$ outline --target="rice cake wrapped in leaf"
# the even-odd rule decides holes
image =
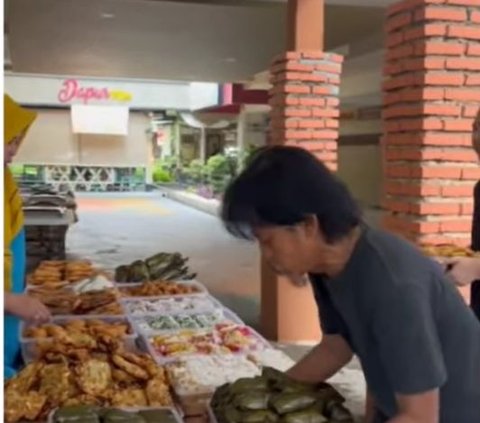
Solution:
[[[278,416],[273,412],[269,410],[259,410],[255,411],[251,411],[242,413],[242,418],[241,423],[274,423],[278,421]]]
[[[99,408],[87,405],[78,405],[76,406],[68,406],[59,408],[54,414],[54,419],[55,423],[75,423],[81,420],[90,419],[94,420],[99,421],[97,413]]]
[[[254,392],[243,393],[235,397],[234,401],[234,405],[238,408],[242,410],[264,410],[268,408],[268,404],[270,396],[270,394],[263,392]]]
[[[146,265],[143,261],[139,260],[131,264],[129,270],[129,276],[130,282],[142,282],[150,280],[149,271]]]
[[[103,423],[145,423],[145,420],[139,415],[135,413],[116,409],[110,409],[105,412],[102,419]]]
[[[338,423],[342,422],[347,423],[353,423],[353,417],[349,410],[341,404],[337,403],[326,407],[324,414],[329,418],[331,422]]]
[[[345,402],[345,398],[334,388],[330,385],[326,383],[323,383],[316,385],[315,390],[317,397],[327,402],[334,401],[332,402],[342,404]]]
[[[152,409],[150,410],[145,410],[139,411],[139,415],[144,419],[145,423],[178,423],[173,414],[170,410],[160,410]]]
[[[212,397],[210,404],[213,410],[230,402],[232,400],[232,396],[230,393],[230,383],[229,385],[228,383],[223,385],[218,388],[217,389]]]
[[[115,269],[115,281],[118,282],[129,282],[129,267],[124,265],[120,266]]]
[[[243,378],[239,379],[231,385],[229,391],[233,394],[238,394],[250,392],[255,391],[266,391],[268,388],[268,382],[265,378],[261,377],[249,378]]]
[[[326,423],[328,422],[327,418],[322,415],[320,411],[314,408],[304,410],[295,412],[287,414],[282,418],[281,423]]]
[[[242,423],[242,413],[233,406],[234,405],[229,404],[224,407],[214,410],[214,413],[218,423]]]
[[[283,393],[273,396],[270,400],[270,405],[278,414],[282,415],[302,410],[311,406],[316,402],[316,398],[314,394],[309,393],[305,392],[300,392],[296,393]]]

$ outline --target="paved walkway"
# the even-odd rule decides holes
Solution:
[[[80,221],[70,229],[67,235],[67,248],[69,256],[87,258],[103,268],[112,269],[118,264],[131,262],[137,259],[145,258],[160,251],[179,252],[190,257],[190,267],[198,273],[198,279],[206,284],[211,293],[217,297],[228,307],[232,309],[251,326],[258,327],[260,288],[259,254],[254,244],[234,239],[225,230],[217,217],[197,210],[164,197],[157,192],[145,194],[86,194],[78,196],[78,206]],[[358,415],[362,412],[364,396],[364,386],[363,375],[356,361],[333,379],[334,384],[348,397],[348,405]],[[294,360],[299,358],[308,351],[308,347],[281,345]]]

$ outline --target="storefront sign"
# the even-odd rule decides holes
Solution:
[[[132,94],[126,91],[115,89],[81,86],[77,80],[73,79],[69,79],[64,81],[58,95],[58,100],[62,103],[69,103],[75,101],[80,101],[85,104],[87,104],[91,101],[101,101],[124,102],[130,102],[132,99]]]

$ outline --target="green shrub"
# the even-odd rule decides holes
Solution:
[[[24,166],[20,164],[11,164],[10,163],[9,168],[11,172],[14,177],[21,177],[23,174],[24,170]]]
[[[166,170],[161,167],[156,165],[154,168],[153,173],[153,181],[156,183],[167,183],[172,182],[172,175]]]
[[[236,159],[219,154],[209,158],[206,165],[207,179],[209,184],[212,188],[214,193],[217,194],[223,193],[236,172]]]

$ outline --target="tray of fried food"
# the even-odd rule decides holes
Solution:
[[[87,261],[73,261],[71,262],[67,262],[65,266],[65,276],[67,280],[73,283],[86,279],[88,279],[94,276],[96,272],[91,263]]]
[[[104,336],[121,340],[126,347],[131,348],[135,348],[136,335],[126,318],[116,317],[88,318],[79,318],[74,316],[56,317],[51,323],[40,325],[32,325],[26,326],[21,323],[21,333],[20,338],[22,354],[24,361],[28,363],[37,358],[37,343],[45,341],[59,339],[67,339],[72,336],[71,343],[80,339],[86,342],[92,343],[91,337],[96,341]]]
[[[130,351],[124,347],[120,341],[104,336],[97,340],[69,336],[65,336],[41,344],[38,359],[29,364],[5,384],[5,396],[4,419],[7,423],[16,423],[22,421],[44,421],[52,410],[61,407],[80,405],[91,405],[105,407],[171,407],[173,403],[164,369],[156,364],[150,356]]]
[[[42,261],[35,271],[32,272],[27,278],[27,282],[28,284],[37,286],[42,285],[52,285],[54,286],[65,282],[64,274],[63,269],[65,265],[63,261]]]
[[[126,287],[118,288],[123,297],[151,297],[174,296],[178,296],[206,294],[207,292],[206,288],[201,284],[195,281],[182,282],[160,281],[151,281],[147,282],[134,284],[133,283]]]
[[[119,302],[119,292],[115,289],[105,289],[105,290],[89,292],[78,294],[71,292],[63,291],[49,292],[34,290],[29,290],[28,293],[37,298],[47,306],[53,315],[97,315],[101,316],[106,315],[120,315],[124,314],[123,309]]]
[[[440,245],[425,245],[421,247],[424,254],[428,256],[441,259],[444,258],[469,257],[474,257],[479,255],[467,247],[462,247],[457,245],[449,244],[442,244]]]
[[[99,272],[94,268],[90,262],[86,261],[43,261],[27,278],[27,284],[35,286],[47,286],[53,288],[70,283],[74,283],[91,278]]]

